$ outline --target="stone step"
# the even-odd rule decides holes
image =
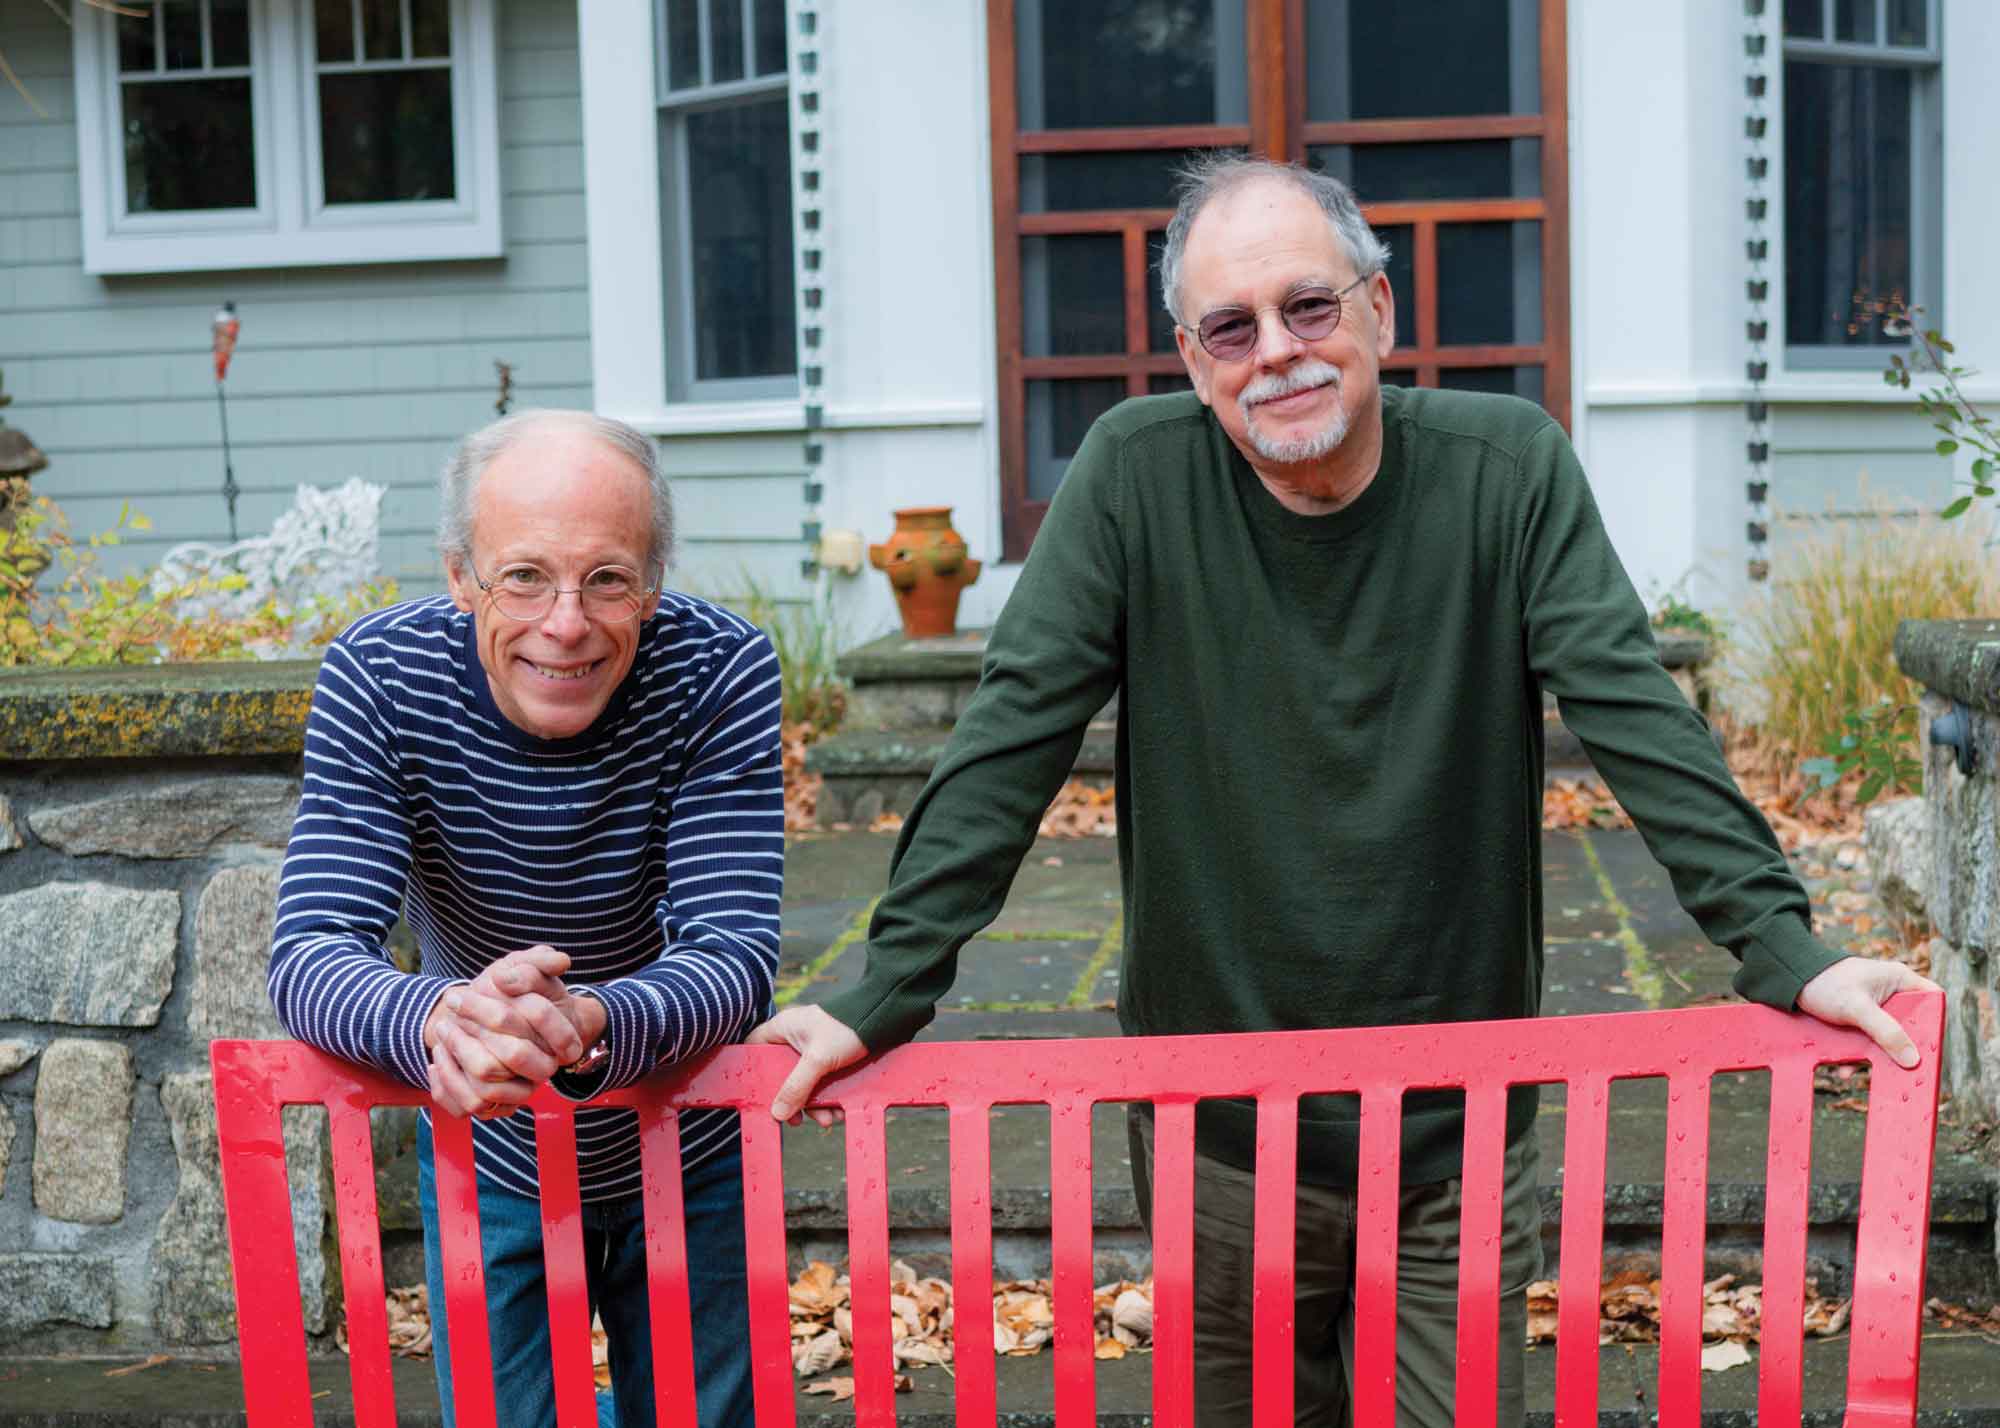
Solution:
[[[137,1355],[121,1359],[35,1358],[0,1360],[0,1428],[243,1428],[242,1365],[231,1357],[203,1361],[183,1355],[136,1372],[110,1375],[143,1363]],[[1917,1428],[2000,1428],[2000,1355],[1980,1336],[1936,1334],[1922,1340]],[[1607,1428],[1652,1428],[1658,1416],[1658,1349],[1653,1345],[1613,1346],[1598,1350],[1599,1423]],[[1054,1355],[1047,1350],[1032,1357],[1001,1357],[996,1363],[997,1407],[1008,1428],[1054,1428]],[[1152,1421],[1152,1355],[1140,1353],[1094,1364],[1096,1423],[1107,1428],[1150,1428]],[[1845,1335],[1805,1343],[1802,1381],[1805,1428],[1834,1428],[1843,1421],[1849,1341]],[[1702,1428],[1753,1428],[1761,1364],[1753,1363],[1701,1377]],[[912,1370],[912,1391],[895,1397],[894,1408],[900,1428],[953,1428],[956,1380],[947,1368]],[[391,1364],[397,1422],[407,1428],[433,1428],[440,1423],[433,1367],[427,1359],[395,1358]],[[337,1355],[309,1361],[314,1421],[340,1426],[355,1423],[349,1363]],[[1557,1353],[1541,1344],[1524,1356],[1529,1428],[1552,1428]],[[803,1393],[807,1380],[798,1380],[794,1406],[798,1428],[852,1428],[854,1405]]]
[[[848,731],[816,742],[807,749],[806,769],[823,777],[816,815],[822,828],[842,823],[865,827],[882,813],[907,814],[950,738],[949,728],[935,729],[867,730]],[[1099,721],[1088,726],[1074,766],[1075,776],[1101,782],[1114,776],[1116,725]]]

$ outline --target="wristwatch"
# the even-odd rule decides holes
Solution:
[[[574,1062],[562,1069],[569,1075],[589,1075],[600,1069],[611,1058],[611,1050],[606,1039],[601,1037]]]

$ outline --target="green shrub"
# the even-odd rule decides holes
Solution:
[[[1912,705],[1918,690],[1894,663],[1893,636],[1902,619],[1962,619],[1993,608],[1999,589],[1992,553],[1974,527],[1926,518],[1915,521],[1882,519],[1824,532],[1787,549],[1776,563],[1772,583],[1748,606],[1738,627],[1744,637],[1732,644],[1732,676],[1750,690],[1760,743],[1773,769],[1790,769],[1800,759],[1840,746],[1855,733],[1848,721],[1855,711]]]
[[[125,507],[113,528],[78,542],[70,533],[62,510],[45,496],[13,505],[0,529],[0,667],[101,665],[256,658],[261,652],[324,645],[355,617],[397,598],[394,582],[372,583],[337,601],[319,597],[286,612],[269,603],[245,618],[189,614],[184,605],[192,597],[241,585],[236,576],[156,591],[146,573],[106,576],[97,569],[97,551],[121,543],[125,532],[149,529],[148,519]]]

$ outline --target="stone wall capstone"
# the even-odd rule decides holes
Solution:
[[[112,1224],[123,1216],[126,1197],[126,1152],[130,1140],[134,1078],[132,1055],[124,1045],[108,1041],[63,1039],[53,1042],[41,1055],[34,1100],[35,1127],[33,1193],[36,1210],[52,1219],[82,1224]]]
[[[0,1040],[0,1078],[6,1077],[27,1064],[37,1053],[37,1048],[27,1041],[15,1039]]]
[[[27,819],[37,839],[75,857],[108,853],[148,859],[197,857],[222,844],[250,844],[282,850],[288,840],[299,794],[298,783],[286,777],[194,778],[161,784],[142,782],[122,792],[77,803],[38,808]]]
[[[132,890],[98,882],[58,882],[0,896],[0,945],[8,949],[9,971],[0,981],[0,1017],[77,1026],[154,1026],[171,987],[178,948],[181,901],[177,892]]]

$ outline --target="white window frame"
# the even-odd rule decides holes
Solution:
[[[1836,0],[1822,0],[1822,40],[1783,37],[1782,4],[1773,4],[1783,62],[1795,61],[1874,65],[1911,72],[1911,301],[1925,310],[1928,323],[1940,327],[1944,321],[1943,48],[1941,44],[1942,7],[1938,0],[1926,0],[1926,44],[1922,47],[1890,45],[1887,41],[1888,0],[1874,0],[1876,41],[1867,43],[1833,40]],[[1784,332],[1784,369],[1802,374],[1858,372],[1876,379],[1890,354],[1907,349],[1896,344],[1856,346],[1794,342]],[[1774,316],[1782,332],[1790,296],[1790,272],[1776,271]],[[1787,220],[1783,200],[1789,185],[1780,179],[1779,221],[1771,236],[1782,253]],[[1782,129],[1783,100],[1773,106]],[[1775,149],[1784,154],[1782,131]],[[1780,87],[1785,65],[1779,64]]]
[[[328,206],[323,202],[318,135],[317,69],[309,0],[249,0],[255,208],[185,213],[130,214],[125,209],[116,17],[95,7],[78,7],[73,28],[84,270],[97,275],[355,264],[499,257],[503,251],[498,129],[497,44],[494,0],[450,0],[455,197],[449,200]]]
[[[779,74],[715,82],[710,76],[709,15],[716,4],[741,6],[746,71],[755,67],[754,0],[700,0],[699,84],[676,90],[669,88],[665,0],[653,0],[656,33],[655,60],[656,121],[662,130],[659,157],[667,400],[677,403],[755,402],[796,398],[800,390],[796,364],[793,373],[741,378],[701,379],[695,374],[695,282],[690,224],[694,195],[689,191],[686,118],[693,114],[790,94],[790,14],[786,14],[787,69]],[[794,284],[795,273],[785,274],[785,283]],[[795,291],[794,328],[798,325]],[[787,104],[788,142],[791,112]],[[797,218],[792,216],[795,244]]]

